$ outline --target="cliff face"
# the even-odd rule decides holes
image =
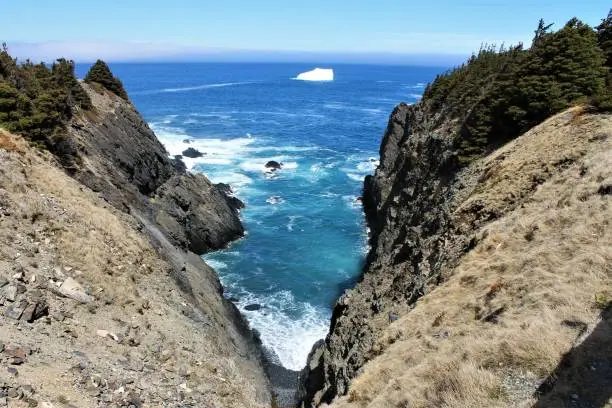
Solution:
[[[198,254],[224,246],[244,233],[237,214],[241,203],[201,175],[187,174],[180,162],[172,161],[133,106],[112,94],[84,85],[96,109],[75,115],[69,126],[70,141],[80,152],[68,176],[51,154],[38,153],[21,138],[0,130],[0,256],[0,342],[3,350],[0,360],[11,367],[8,378],[0,389],[12,399],[75,406],[169,406],[262,407],[271,405],[270,387],[260,360],[260,349],[237,309],[223,297],[221,285],[214,271],[204,263]]]
[[[229,242],[241,236],[244,231],[238,216],[238,209],[243,205],[237,199],[227,196],[220,187],[213,185],[203,174],[188,174],[180,161],[169,158],[163,146],[133,106],[110,92],[97,89],[82,83],[96,108],[96,112],[75,117],[70,124],[70,132],[77,142],[84,158],[82,163],[74,171],[74,177],[90,188],[114,206],[125,211],[135,211],[155,221],[167,237],[177,246],[199,254],[223,247]]]
[[[392,114],[381,145],[379,169],[365,181],[364,207],[371,232],[371,248],[361,282],[336,302],[328,338],[315,346],[305,370],[304,406],[318,406],[324,402],[339,406],[413,407],[420,406],[516,406],[532,398],[535,387],[577,340],[576,332],[567,331],[563,321],[568,314],[592,331],[599,314],[589,291],[610,290],[609,252],[600,246],[601,242],[612,243],[610,234],[597,229],[590,238],[573,231],[583,222],[596,223],[610,216],[609,195],[600,195],[611,175],[608,166],[593,163],[611,160],[612,117],[586,114],[578,108],[556,116],[488,156],[460,170],[453,149],[458,123],[432,114],[423,104],[398,106]],[[562,235],[575,233],[585,239],[565,251],[597,254],[598,263],[590,266],[600,275],[588,279],[563,267],[556,258],[554,242],[563,243]],[[513,344],[511,338],[529,336],[559,339],[543,360],[533,365],[514,357],[532,346],[527,340]],[[554,208],[566,205],[586,220],[563,224]],[[488,359],[470,349],[470,344],[487,345],[486,333],[491,333]],[[554,323],[545,328],[535,324],[530,334],[529,321],[550,317]],[[504,260],[489,252],[494,234],[498,251],[506,250]],[[543,286],[540,275],[557,274],[560,280]],[[562,313],[550,312],[571,299],[574,304]],[[583,282],[583,292],[563,286]],[[524,382],[526,389],[516,390],[511,381]],[[544,241],[541,249],[534,241],[534,234]],[[547,188],[564,192],[543,194]],[[557,194],[564,195],[567,204],[561,203]],[[581,208],[587,201],[588,215]],[[516,372],[529,372],[523,379]],[[482,262],[475,267],[473,257]],[[533,247],[542,252],[533,255]],[[578,184],[584,191],[575,191]]]

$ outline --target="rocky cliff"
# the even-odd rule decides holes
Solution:
[[[424,103],[409,106],[400,104],[393,112],[381,144],[379,169],[365,181],[364,206],[371,233],[371,248],[361,281],[337,301],[326,340],[315,345],[304,373],[303,406],[380,407],[521,406],[535,403],[540,394],[536,391],[567,352],[610,324],[598,314],[609,305],[612,278],[610,269],[612,236],[608,224],[612,211],[609,188],[612,172],[612,116],[589,114],[579,107],[558,115],[487,156],[460,169],[454,150],[459,123],[429,110]],[[555,401],[581,400],[585,405],[610,396],[582,388],[590,379],[573,377],[574,384],[564,384]],[[610,369],[610,358],[594,353],[588,361],[605,373]],[[610,351],[610,343],[602,344],[600,339],[597,348]]]
[[[127,211],[134,211],[152,219],[172,242],[181,248],[200,254],[223,247],[229,242],[241,236],[244,232],[238,216],[238,210],[242,205],[239,200],[226,195],[222,186],[215,186],[202,174],[187,173],[180,159],[170,158],[162,145],[140,115],[131,104],[102,88],[98,88],[82,83],[96,108],[95,112],[76,116],[70,123],[70,132],[82,153],[82,163],[73,170],[73,176],[117,208]]]
[[[0,403],[52,406],[159,406],[262,407],[271,405],[270,388],[260,360],[259,346],[235,307],[223,297],[221,285],[214,271],[198,255],[224,246],[244,233],[237,213],[242,204],[203,175],[188,174],[180,161],[170,157],[133,106],[105,89],[82,84],[93,102],[93,109],[77,112],[68,125],[67,141],[78,154],[66,171],[53,155],[35,150],[21,137],[0,130],[0,234],[3,244],[0,250],[0,362],[9,373],[0,384]]]

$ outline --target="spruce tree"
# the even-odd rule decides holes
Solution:
[[[600,25],[596,27],[597,31],[597,39],[599,46],[603,51],[605,55],[606,59],[606,66],[612,67],[612,8],[605,19],[603,19]]]
[[[97,83],[122,98],[128,101],[128,96],[121,82],[118,78],[114,77],[107,64],[101,60],[97,60],[95,64],[89,70],[84,80],[88,83]]]

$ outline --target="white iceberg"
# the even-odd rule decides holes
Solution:
[[[313,70],[301,73],[294,79],[306,81],[334,81],[334,73],[333,69],[315,68]]]

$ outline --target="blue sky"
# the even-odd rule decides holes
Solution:
[[[529,42],[539,18],[561,25],[574,15],[595,26],[607,13],[610,6],[609,0],[560,0],[554,1],[520,0],[504,1],[462,0],[401,1],[395,0],[310,0],[306,1],[266,0],[244,0],[200,1],[190,0],[106,1],[88,2],[81,0],[3,0],[0,5],[3,16],[0,28],[0,40],[8,42],[13,54],[46,60],[61,54],[77,60],[90,60],[100,56],[110,60],[165,59],[224,59],[230,54],[239,59],[274,59],[274,55],[284,58],[349,56],[386,55],[436,55],[449,56],[466,55],[477,49],[482,42],[497,43]]]

